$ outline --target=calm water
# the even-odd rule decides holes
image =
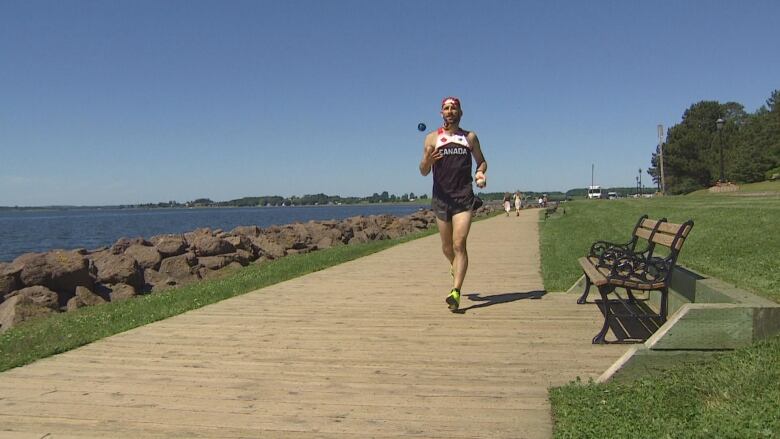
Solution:
[[[120,237],[150,237],[158,234],[187,232],[201,227],[218,228],[228,231],[239,225],[255,225],[263,227],[315,220],[341,219],[361,215],[390,214],[403,217],[420,209],[420,205],[362,205],[358,206],[311,206],[289,207],[177,209],[87,209],[32,211],[0,211],[0,261],[9,261],[26,252],[42,252],[54,249],[96,248],[113,244]]]

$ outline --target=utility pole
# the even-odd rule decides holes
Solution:
[[[663,141],[664,129],[662,123],[657,126],[658,131],[659,143],[659,153],[660,175],[660,191],[662,195],[665,195],[665,181],[664,172],[663,149]]]

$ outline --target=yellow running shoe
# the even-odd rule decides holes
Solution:
[[[461,296],[459,291],[453,288],[450,293],[446,298],[445,301],[448,305],[450,311],[454,312],[458,311],[459,307],[460,297]]]

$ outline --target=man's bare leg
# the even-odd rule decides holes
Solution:
[[[455,214],[452,219],[452,251],[454,254],[453,262],[454,274],[454,280],[453,287],[459,291],[464,281],[468,267],[468,255],[466,245],[467,238],[469,233],[472,220],[472,212],[471,210]]]
[[[442,251],[452,267],[454,261],[455,255],[453,248],[453,226],[452,222],[447,222],[438,218],[436,219],[442,244]]]

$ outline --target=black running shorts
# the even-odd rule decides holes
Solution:
[[[437,218],[443,221],[450,222],[455,214],[476,209],[482,205],[482,200],[473,195],[470,195],[462,198],[452,198],[447,200],[443,200],[436,197],[432,197],[431,207]]]

